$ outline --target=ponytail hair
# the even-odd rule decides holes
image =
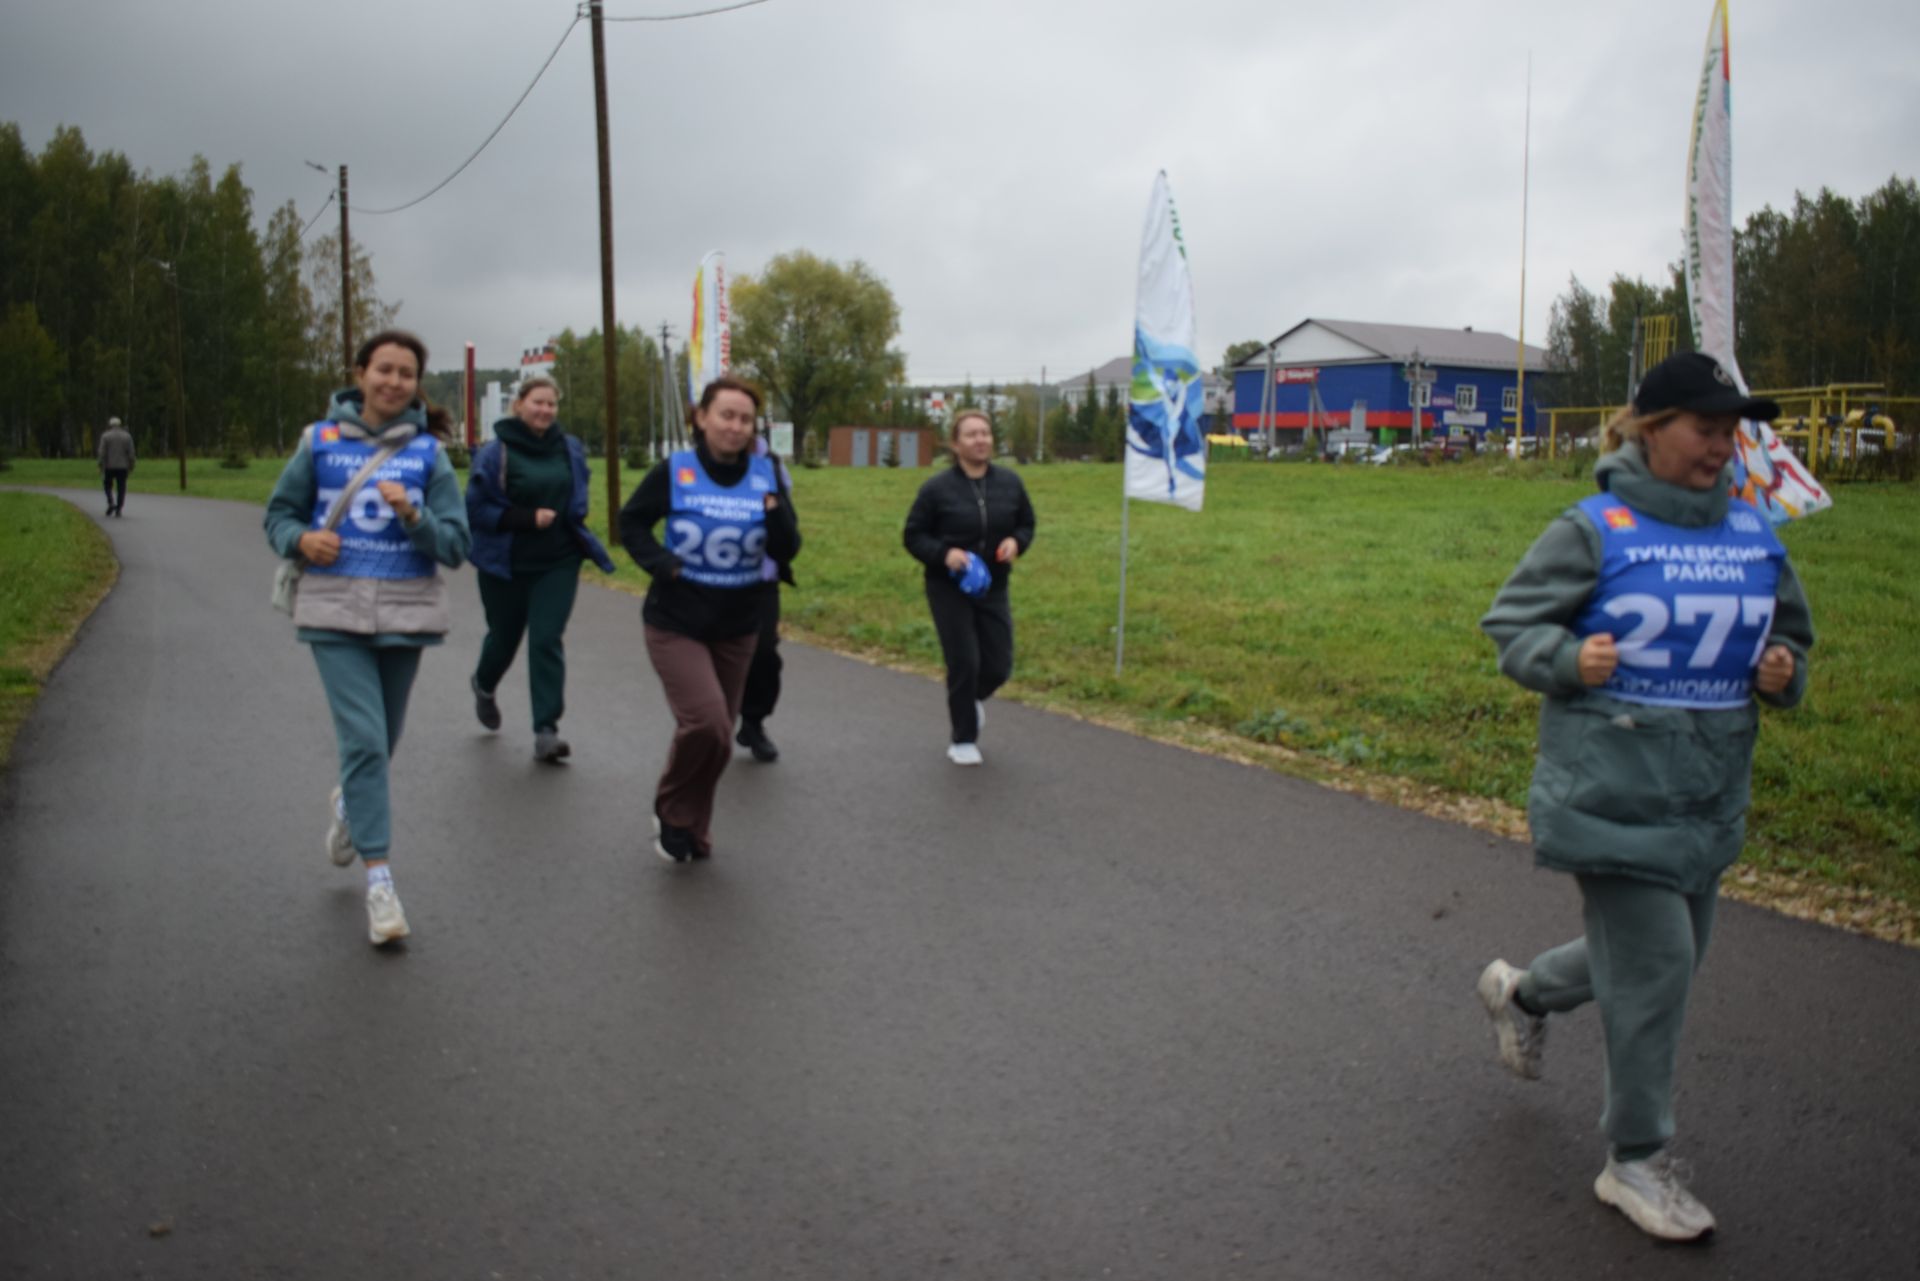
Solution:
[[[1642,414],[1630,404],[1616,413],[1604,426],[1601,447],[1603,453],[1615,452],[1631,441],[1640,441],[1647,431],[1663,426],[1677,416],[1680,411],[1673,409],[1662,409],[1649,414]]]

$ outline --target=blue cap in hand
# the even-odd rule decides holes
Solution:
[[[964,594],[976,598],[984,595],[991,585],[992,579],[991,572],[984,560],[975,553],[967,552],[967,566],[962,570],[949,570],[950,575]]]

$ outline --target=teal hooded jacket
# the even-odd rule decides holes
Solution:
[[[1758,705],[1708,711],[1620,701],[1586,686],[1577,675],[1580,639],[1570,628],[1599,582],[1602,536],[1582,512],[1570,507],[1537,539],[1498,594],[1480,625],[1498,646],[1501,671],[1542,696],[1538,752],[1527,804],[1537,863],[1571,873],[1629,876],[1694,894],[1707,891],[1742,851],[1750,798],[1751,761],[1759,723]],[[1680,527],[1704,527],[1724,520],[1728,507],[1727,485],[1700,492],[1652,477],[1638,442],[1602,457],[1594,472],[1598,486],[1637,512]],[[1768,646],[1783,645],[1794,654],[1795,670],[1785,691],[1754,698],[1784,709],[1798,704],[1808,685],[1808,653],[1815,639],[1808,603],[1789,559],[1782,566]]]

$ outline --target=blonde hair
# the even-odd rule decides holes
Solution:
[[[995,428],[989,412],[982,408],[970,406],[957,410],[949,423],[948,440],[957,440],[959,429],[964,422],[970,419],[978,419],[986,423],[991,434]]]
[[[553,391],[556,402],[562,397],[558,383],[550,375],[538,374],[527,378],[520,383],[515,392],[511,403],[516,409],[532,391],[544,387]]]
[[[1681,411],[1669,408],[1642,415],[1631,404],[1620,410],[1604,425],[1601,450],[1606,453],[1617,451],[1630,441],[1640,441],[1647,431],[1663,426],[1677,417]]]

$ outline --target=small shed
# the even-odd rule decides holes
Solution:
[[[857,426],[836,426],[829,430],[827,460],[829,466],[844,467],[889,466],[916,467],[926,466],[934,462],[940,439],[939,432],[930,428],[900,428]]]

